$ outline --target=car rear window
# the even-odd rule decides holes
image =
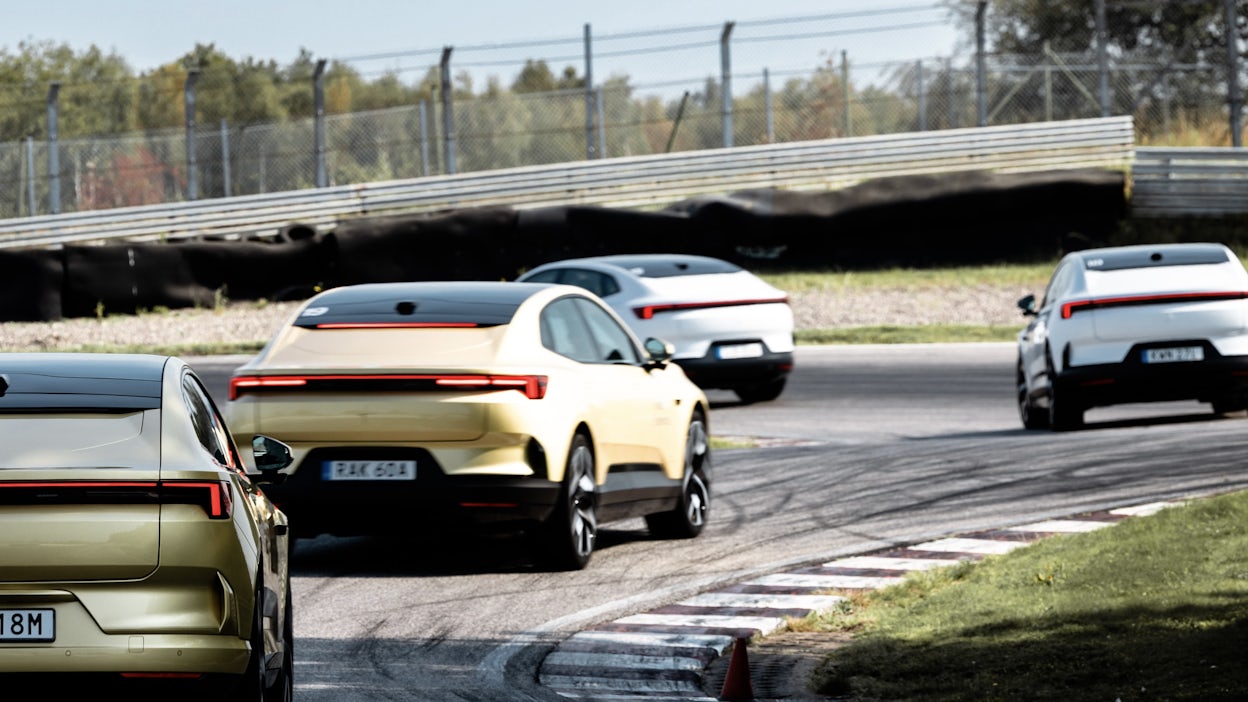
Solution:
[[[1143,248],[1091,254],[1085,257],[1084,262],[1085,268],[1090,271],[1108,271],[1167,266],[1200,265],[1207,265],[1224,263],[1230,260],[1225,248],[1211,245],[1176,248]]]
[[[637,257],[611,257],[609,262],[642,277],[653,278],[732,273],[742,270],[739,266],[722,260],[709,258],[671,258]]]
[[[308,305],[294,322],[295,326],[311,329],[328,329],[349,327],[426,326],[433,327],[448,326],[482,327],[508,324],[523,301],[533,293],[532,287],[508,282],[516,290],[509,290],[493,285],[488,287],[458,286],[437,286],[425,288],[414,286],[398,286],[388,290],[379,289],[387,286],[356,286],[344,288],[319,297]]]
[[[160,408],[162,386],[159,376],[153,379],[108,377],[107,369],[90,367],[73,369],[18,367],[0,365],[0,413],[76,411],[89,412],[126,412]]]

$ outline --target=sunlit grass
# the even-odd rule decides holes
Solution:
[[[856,633],[850,643],[830,656],[815,677],[821,692],[856,700],[974,700],[1059,699],[1073,702],[1115,700],[1240,700],[1248,689],[1248,561],[1248,492],[1197,501],[1090,533],[1052,537],[1004,556],[991,557],[977,564],[913,574],[902,584],[852,598],[842,609],[801,622],[805,629]]]
[[[858,271],[771,272],[758,275],[774,286],[791,293],[826,290],[881,288],[997,286],[1020,286],[1043,289],[1055,266],[1055,261],[1041,264],[1010,264],[964,267],[932,268],[898,268]]]
[[[961,325],[934,324],[914,326],[875,326],[822,329],[800,329],[795,332],[795,340],[802,345],[833,344],[902,344],[925,343],[997,342],[1014,340],[1022,325],[1006,326]]]

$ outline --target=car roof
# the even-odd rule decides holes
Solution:
[[[705,256],[686,254],[617,254],[564,260],[547,264],[547,266],[566,266],[586,263],[605,265],[621,269],[638,276],[651,278],[726,273],[734,273],[742,270],[739,266],[723,260]]]
[[[479,326],[490,326],[509,323],[519,306],[539,291],[549,288],[550,284],[485,281],[461,281],[457,282],[407,282],[363,284],[340,287],[323,292],[308,301],[293,323],[297,326],[310,327],[337,324],[398,323],[407,324],[469,323]]]
[[[159,408],[164,370],[169,358],[165,356],[136,354],[76,353],[0,353],[0,412],[66,409],[101,411],[123,411]]]
[[[1091,271],[1107,271],[1187,265],[1214,265],[1234,260],[1233,255],[1225,245],[1206,243],[1181,243],[1173,244],[1141,245],[1092,249],[1077,252],[1073,255],[1082,261],[1084,268]]]

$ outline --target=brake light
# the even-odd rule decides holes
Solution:
[[[306,378],[296,377],[263,377],[242,376],[231,378],[229,385],[229,400],[235,400],[247,390],[258,388],[291,387],[305,386],[307,382]]]
[[[473,374],[453,375],[431,374],[339,375],[276,376],[239,376],[231,379],[229,389],[229,399],[234,400],[249,392],[277,389],[302,387],[322,391],[401,391],[416,392],[452,388],[513,389],[521,390],[528,399],[542,399],[546,392],[548,377],[543,375],[503,375]]]
[[[514,389],[521,390],[528,399],[542,399],[546,391],[548,376],[445,376],[436,378],[435,382],[438,386],[449,387],[487,387],[501,389]]]
[[[210,519],[227,519],[232,515],[233,503],[229,481],[173,481],[161,483],[162,502],[196,504],[205,510]]]
[[[0,483],[0,504],[192,504],[200,506],[210,519],[227,519],[232,515],[233,503],[229,481],[14,481]]]
[[[316,329],[360,329],[437,328],[474,328],[480,326],[476,323],[470,322],[341,322],[337,323],[319,323],[312,326]]]
[[[1144,295],[1076,300],[1064,303],[1061,307],[1061,315],[1063,319],[1069,319],[1076,312],[1110,307],[1131,306],[1177,302],[1235,300],[1248,298],[1248,291],[1220,291],[1216,292],[1200,292]]]
[[[743,306],[765,304],[784,304],[788,302],[787,296],[776,298],[766,298],[731,300],[700,302],[658,304],[641,306],[633,308],[633,312],[637,318],[644,320],[652,319],[655,314],[693,309],[700,309]]]

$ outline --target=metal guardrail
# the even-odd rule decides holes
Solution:
[[[1248,149],[1220,148],[1137,148],[1131,174],[1131,204],[1133,213],[1142,216],[1210,216],[1248,213]]]
[[[502,204],[520,209],[559,205],[595,205],[622,208],[655,208],[695,196],[758,188],[829,190],[880,177],[973,170],[1020,172],[1081,168],[1129,168],[1133,156],[1134,132],[1130,116],[802,142],[579,162],[191,202],[0,220],[0,248],[44,247],[115,240],[144,241],[207,237],[231,239],[272,236],[294,223],[329,231],[348,218],[427,212]]]

